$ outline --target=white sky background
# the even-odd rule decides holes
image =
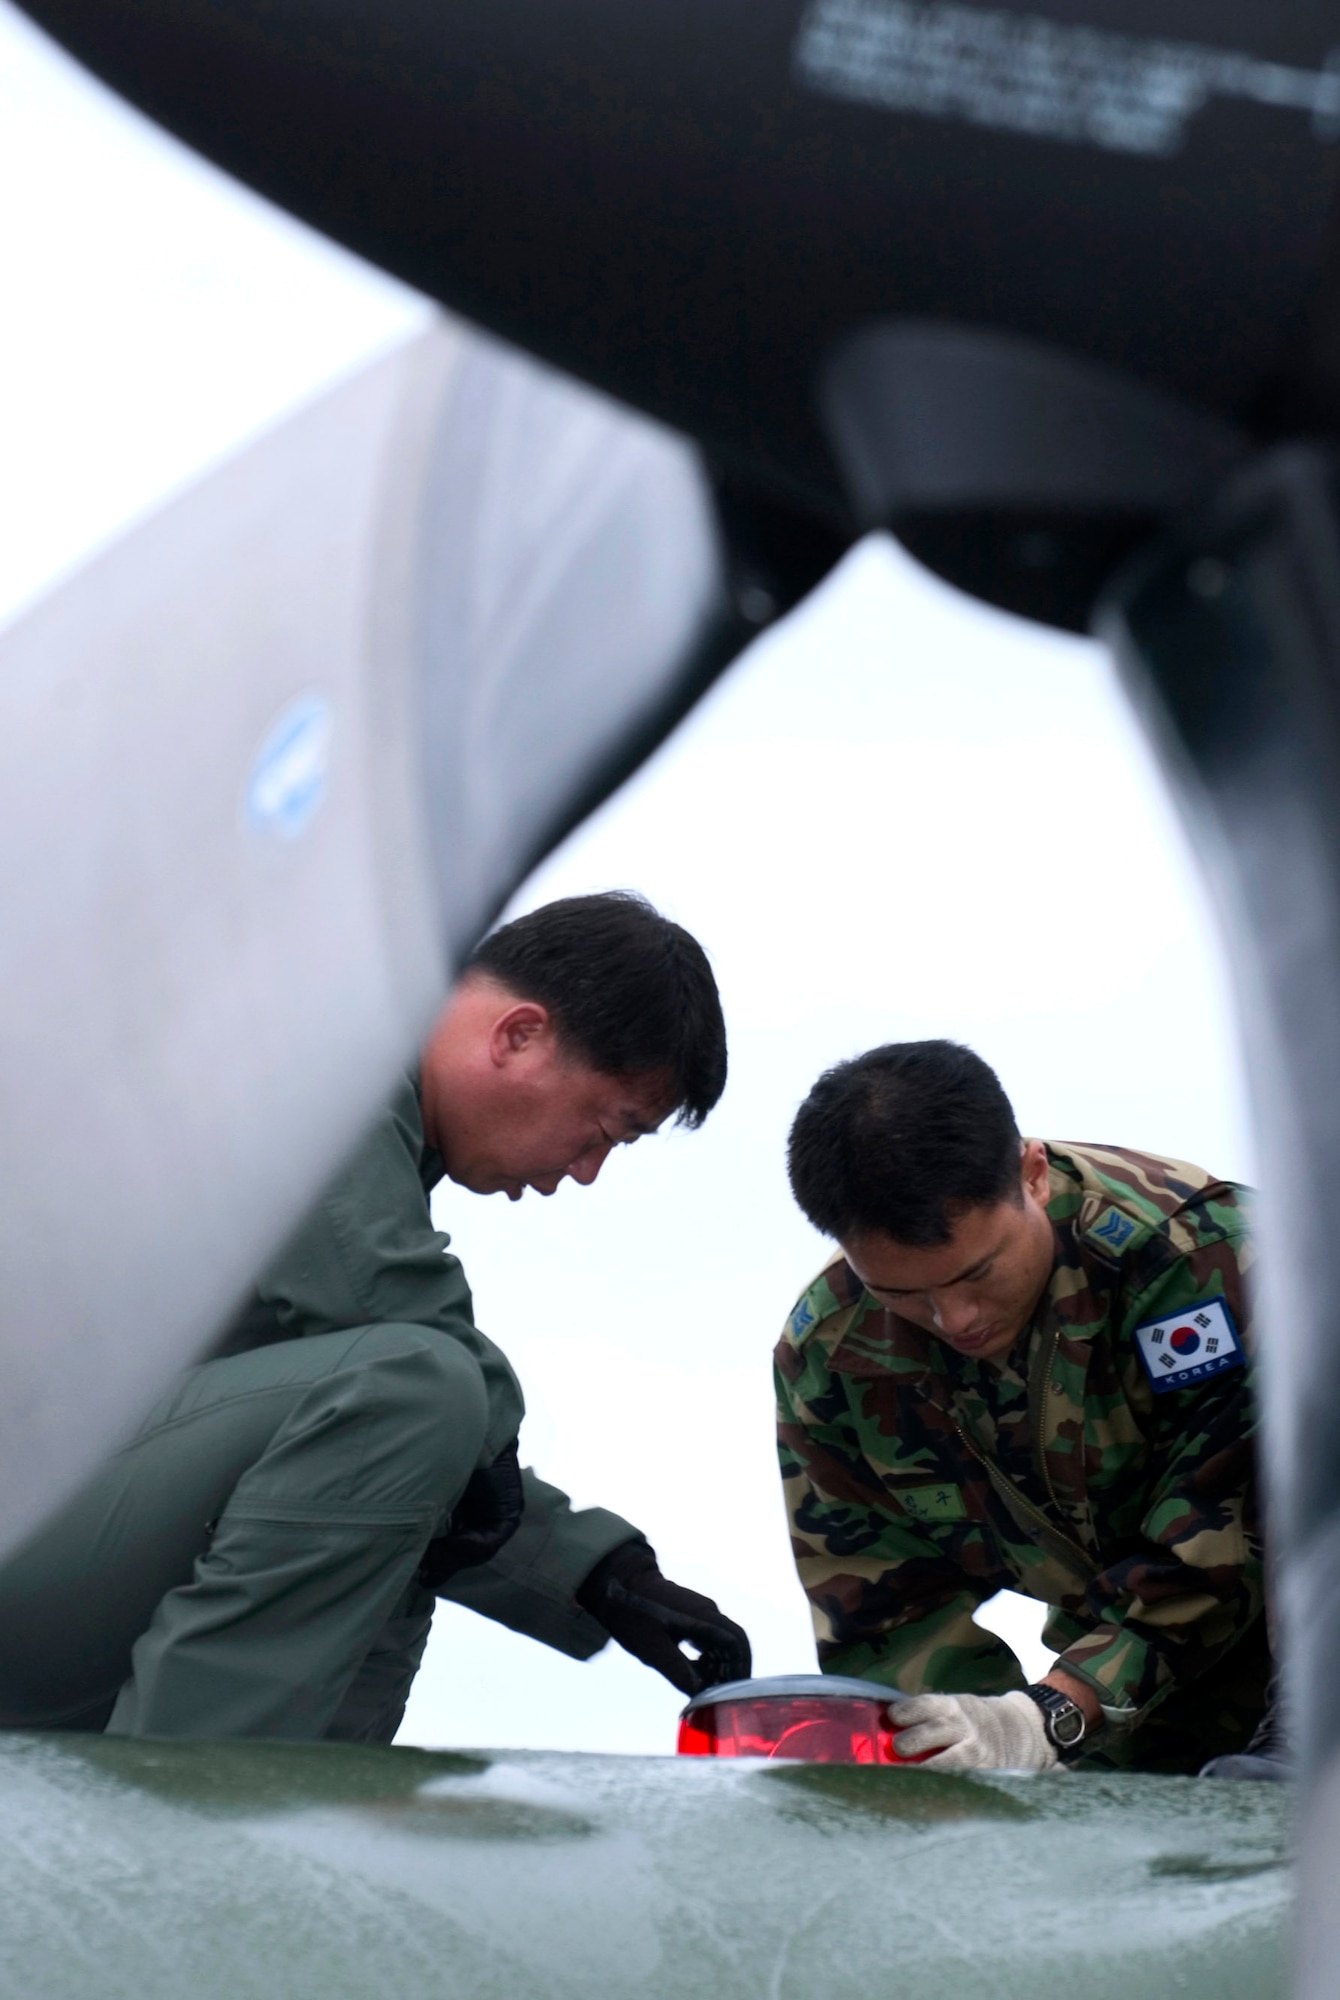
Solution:
[[[703,1132],[649,1140],[612,1159],[596,1187],[514,1205],[444,1190],[436,1208],[467,1264],[481,1324],[508,1349],[528,1392],[525,1456],[582,1503],[612,1506],[648,1532],[669,1574],[713,1595],[752,1632],[757,1672],[811,1669],[809,1620],[790,1565],[772,1455],[768,1352],[794,1296],[823,1258],[823,1246],[791,1207],[781,1160],[788,1120],[819,1069],[878,1041],[942,1034],[967,1040],[998,1067],[1026,1131],[1162,1149],[1250,1179],[1253,1165],[1217,947],[1181,836],[1099,649],[981,609],[929,579],[887,542],[871,541],[787,624],[756,645],[653,762],[528,883],[513,909],[590,887],[638,887],[702,938],[720,978],[733,1047],[729,1090]],[[224,454],[417,324],[422,303],[201,166],[90,82],[0,2],[0,620]],[[462,1612],[442,1607],[401,1740],[657,1751],[671,1749],[679,1696],[614,1648],[582,1667]],[[1000,1601],[997,1615],[1036,1672],[1038,1616],[1017,1600]]]

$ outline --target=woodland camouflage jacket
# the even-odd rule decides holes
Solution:
[[[1123,1150],[1055,1143],[1048,1146],[1056,1253],[1052,1276],[1030,1324],[1003,1366],[965,1358],[869,1297],[839,1254],[799,1300],[776,1351],[780,1459],[795,1556],[812,1608],[822,1668],[915,1690],[1001,1692],[1024,1684],[1012,1652],[973,1620],[974,1609],[1003,1587],[1019,1590],[1054,1607],[1043,1636],[1068,1670],[1096,1687],[1112,1724],[1129,1729],[1164,1696],[1212,1668],[1262,1612],[1263,1590],[1255,1492],[1245,1191],[1181,1162]]]

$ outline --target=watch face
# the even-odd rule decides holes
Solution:
[[[1077,1705],[1073,1705],[1052,1718],[1052,1733],[1057,1745],[1068,1746],[1082,1739],[1085,1729],[1085,1721],[1083,1713]]]

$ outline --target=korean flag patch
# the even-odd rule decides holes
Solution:
[[[1223,1370],[1243,1366],[1245,1359],[1230,1313],[1221,1297],[1189,1306],[1176,1315],[1142,1324],[1135,1329],[1135,1338],[1143,1365],[1156,1394],[1182,1390]]]

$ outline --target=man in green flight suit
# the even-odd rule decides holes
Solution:
[[[388,1111],[272,1265],[208,1359],[171,1388],[137,1434],[0,1573],[0,1726],[169,1736],[391,1741],[423,1651],[436,1596],[447,1596],[580,1659],[614,1638],[687,1692],[750,1671],[747,1637],[708,1600],[666,1580],[639,1529],[599,1508],[581,1512],[517,1461],[522,1394],[506,1358],[475,1326],[465,1274],[430,1221],[429,1192],[443,1176],[479,1194],[552,1194],[565,1177],[590,1186],[613,1148],[654,1131],[670,1115],[697,1126],[725,1087],[726,1047],[719,997],[701,946],[639,898],[612,894],[555,902],[497,931],[480,947]]]
[[[825,1073],[795,1117],[789,1147],[790,1182],[801,1209],[841,1248],[795,1307],[776,1352],[779,1450],[794,1551],[826,1671],[883,1681],[912,1697],[895,1708],[899,1750],[947,1768],[1043,1768],[1080,1759],[1127,1768],[1190,1773],[1223,1758],[1227,1775],[1279,1775],[1276,1759],[1240,1760],[1267,1711],[1271,1671],[1257,1508],[1245,1190],[1178,1161],[1123,1149],[1022,1139],[998,1078],[970,1049],[935,1041],[886,1046]],[[1043,1641],[1058,1654],[1054,1669],[1030,1688],[1011,1650],[974,1621],[974,1611],[1004,1587],[1051,1606]]]

